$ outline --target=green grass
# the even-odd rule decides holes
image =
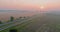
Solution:
[[[18,31],[19,32],[27,27],[25,27],[33,23],[33,24],[36,23],[38,21],[38,19],[40,19],[40,21],[42,21],[40,24],[43,22],[43,23],[46,23],[47,24],[46,27],[49,27],[54,29],[57,30],[58,32],[60,32],[60,25],[59,24],[60,24],[60,18],[56,16],[52,16],[50,15],[50,16],[43,16],[43,17],[40,16],[26,22],[24,22],[22,24],[18,24],[18,25],[6,29],[2,31],[0,31],[0,32],[9,32],[10,29],[17,29]],[[46,20],[46,22],[44,22]],[[43,21],[42,20],[43,20]]]

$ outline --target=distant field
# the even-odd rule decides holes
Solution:
[[[13,17],[18,18],[22,16],[31,16],[36,14],[36,12],[26,11],[0,11],[0,20],[9,20],[10,15],[11,16],[15,16]]]

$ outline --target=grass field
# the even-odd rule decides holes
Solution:
[[[42,15],[39,15],[27,21],[20,24],[18,24],[20,22],[16,23],[13,24],[17,24],[19,25],[17,25],[6,29],[2,31],[0,31],[1,32],[9,32],[9,30],[13,29],[17,29],[17,32],[60,32],[60,16],[58,15],[46,14]]]

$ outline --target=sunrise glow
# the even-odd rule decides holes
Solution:
[[[60,7],[60,0],[0,0],[0,9],[15,9],[19,10],[17,9],[21,10],[20,9],[24,10],[28,10],[35,9],[33,10],[45,9],[45,10],[48,9],[55,9],[56,7],[56,9]],[[42,5],[42,6],[41,7],[41,5]]]
[[[44,9],[44,6],[41,6],[40,9]]]

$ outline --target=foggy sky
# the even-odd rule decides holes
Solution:
[[[56,9],[60,8],[60,0],[0,0],[0,9],[29,9],[27,10],[32,9],[38,9],[42,6],[46,7],[43,9],[51,9],[56,8]]]

